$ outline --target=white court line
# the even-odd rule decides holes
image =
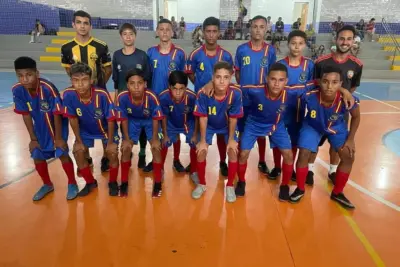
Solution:
[[[377,99],[361,93],[357,92],[355,92],[355,93],[363,96],[372,100],[376,101],[380,103],[396,109],[399,110],[400,110],[400,108],[390,104]]]
[[[400,212],[400,206],[397,205],[389,201],[385,200],[385,199],[361,186],[355,182],[349,179],[348,184],[352,186],[356,189],[372,198],[385,205],[399,212]],[[319,158],[317,158],[317,162],[326,169],[329,170],[329,164]]]
[[[361,115],[368,115],[383,114],[400,114],[400,110],[399,112],[361,112]]]

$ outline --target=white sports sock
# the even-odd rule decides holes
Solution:
[[[330,168],[328,173],[331,174],[335,172],[336,172],[338,165],[334,165],[330,164]]]
[[[314,167],[314,163],[308,163],[308,171],[314,172],[313,171]]]

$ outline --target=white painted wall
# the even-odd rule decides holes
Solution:
[[[218,18],[219,16],[220,0],[178,0],[178,20],[179,22],[181,17],[184,17],[187,23],[201,23],[208,17],[213,16]],[[164,0],[159,0],[162,1]]]

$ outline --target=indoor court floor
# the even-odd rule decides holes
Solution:
[[[0,163],[0,267],[75,267],[103,266],[126,267],[168,266],[253,267],[263,266],[282,267],[345,267],[400,266],[399,250],[400,234],[400,83],[382,83],[378,81],[364,81],[356,93],[361,99],[362,120],[356,138],[356,160],[345,193],[357,208],[349,213],[329,199],[331,186],[327,181],[327,169],[329,165],[328,148],[326,144],[320,152],[315,169],[315,186],[306,188],[306,197],[298,204],[282,203],[278,201],[279,181],[270,181],[257,171],[258,154],[256,148],[251,154],[248,167],[246,196],[231,204],[225,202],[223,177],[218,175],[219,159],[216,146],[210,146],[206,177],[209,188],[201,200],[193,200],[190,195],[194,187],[187,176],[175,173],[172,168],[172,147],[169,152],[165,168],[166,172],[162,197],[156,200],[151,198],[152,176],[137,170],[137,147],[131,170],[129,194],[128,198],[108,197],[108,174],[100,174],[101,146],[99,142],[91,152],[94,159],[94,172],[100,187],[87,197],[66,202],[66,191],[67,179],[58,160],[49,164],[50,175],[55,185],[55,192],[39,202],[33,204],[32,197],[41,184],[28,151],[29,138],[21,117],[13,113],[11,88],[16,76],[11,72],[0,72]],[[45,74],[61,90],[69,84],[64,74]],[[184,166],[188,165],[189,151],[187,144],[182,144],[181,160]],[[268,148],[267,165],[273,168],[272,153]],[[148,161],[152,158],[148,149]],[[69,145],[73,141],[70,134]]]

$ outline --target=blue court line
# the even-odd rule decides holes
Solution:
[[[386,148],[387,148],[398,156],[400,157],[400,129],[396,129],[386,133],[382,138],[382,141]]]
[[[0,190],[6,187],[19,181],[23,179],[29,175],[35,172],[36,170],[37,169],[32,169],[23,174],[5,183],[0,185]],[[47,162],[49,164],[56,160],[54,159],[52,159]]]

